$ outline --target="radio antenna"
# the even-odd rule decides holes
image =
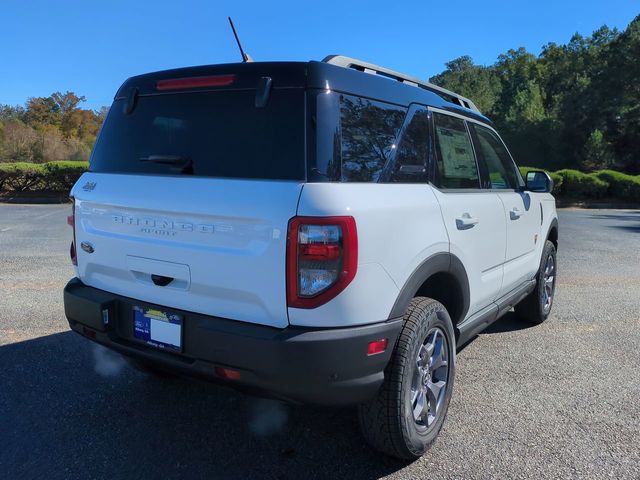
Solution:
[[[242,47],[237,33],[233,22],[231,18],[232,17],[228,17],[228,20],[232,30],[239,49],[242,56],[243,62],[244,63],[253,61],[249,55],[245,53]]]

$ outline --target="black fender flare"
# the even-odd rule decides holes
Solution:
[[[470,294],[468,277],[465,269],[461,261],[454,254],[442,252],[432,255],[423,261],[414,271],[409,277],[401,289],[388,318],[398,318],[404,316],[406,310],[409,304],[424,282],[436,273],[449,273],[454,277],[460,287],[460,292],[462,299],[462,304],[459,319],[464,319],[468,311],[470,303]]]
[[[559,232],[558,219],[554,218],[551,222],[547,230],[547,235],[546,233],[545,241],[549,239],[551,234],[551,233],[554,228],[559,236]],[[557,238],[556,238],[556,243],[559,243]],[[558,245],[557,244],[556,245],[556,251],[558,247]]]

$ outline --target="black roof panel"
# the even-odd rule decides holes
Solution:
[[[334,91],[342,92],[406,106],[412,103],[417,103],[450,111],[487,123],[492,123],[485,116],[450,102],[431,91],[381,76],[316,61],[308,62],[255,62],[222,64],[187,67],[149,73],[132,77],[126,80],[116,94],[116,98],[127,97],[132,87],[137,88],[140,95],[158,93],[155,83],[161,80],[216,75],[234,74],[236,78],[232,86],[223,88],[241,89],[246,88],[253,89],[257,87],[260,77],[271,76],[273,88],[297,88],[330,89]],[[202,87],[206,90],[212,87]]]

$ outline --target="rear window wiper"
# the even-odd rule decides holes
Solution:
[[[145,157],[141,157],[138,159],[142,162],[150,162],[165,165],[172,166],[179,170],[181,174],[193,175],[194,171],[193,167],[193,163],[191,159],[187,157],[172,155],[152,155]]]
[[[173,155],[150,155],[146,157],[141,157],[138,159],[142,162],[149,162],[168,165],[185,165],[190,160],[186,157]]]

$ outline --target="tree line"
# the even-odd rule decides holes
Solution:
[[[587,37],[576,33],[566,45],[548,43],[538,57],[522,48],[511,50],[499,56],[495,64],[488,66],[475,65],[470,56],[460,57],[446,64],[446,70],[430,79],[434,83],[457,92],[472,99],[482,112],[493,120],[520,164],[558,169],[565,168],[579,168],[583,170],[616,169],[635,174],[640,173],[640,16],[637,16],[623,32],[603,26]]]
[[[56,92],[47,97],[30,97],[24,106],[0,105],[0,162],[21,162],[40,163],[59,160],[87,160],[99,129],[108,109],[104,107],[98,111],[80,108],[80,104],[85,101],[84,97],[68,91],[64,93]]]

